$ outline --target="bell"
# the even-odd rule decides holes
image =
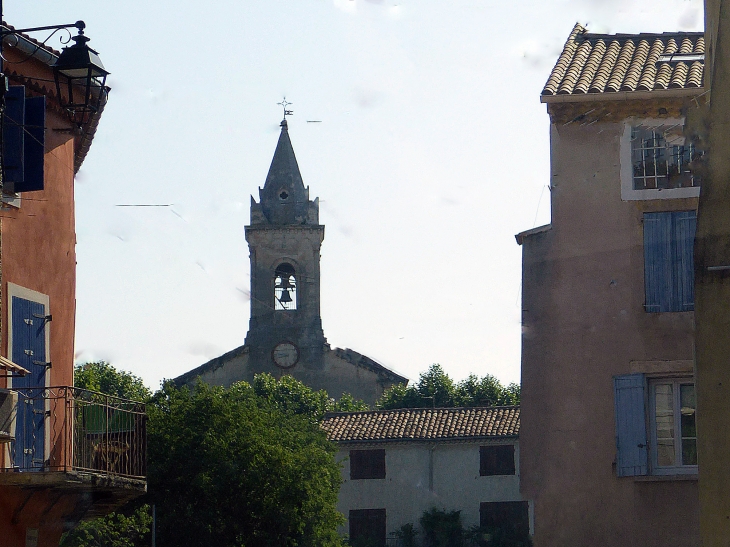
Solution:
[[[287,288],[284,288],[279,299],[280,303],[288,303],[292,302],[292,299]]]

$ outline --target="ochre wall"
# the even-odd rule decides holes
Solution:
[[[49,296],[50,312],[53,317],[50,326],[51,385],[73,385],[74,328],[75,324],[75,270],[76,266],[74,201],[73,140],[69,133],[54,131],[57,127],[68,128],[49,108],[47,120],[45,166],[45,190],[23,193],[20,208],[7,207],[0,214],[2,257],[2,355],[9,355],[8,340],[8,304],[7,291],[8,283],[13,283]]]
[[[523,239],[523,318],[521,428],[521,488],[524,498],[534,502],[535,546],[635,546],[689,547],[699,545],[698,495],[696,477],[617,477],[615,470],[615,435],[613,375],[674,368],[692,374],[694,313],[645,313],[642,212],[696,209],[697,198],[632,201],[621,201],[620,142],[624,129],[623,123],[568,124],[562,122],[551,125],[551,172],[552,228]]]

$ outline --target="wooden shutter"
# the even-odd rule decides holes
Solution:
[[[366,545],[374,547],[385,547],[386,543],[387,530],[386,509],[371,509],[349,510],[349,533],[351,545]]]
[[[14,192],[21,192],[38,191],[44,189],[45,130],[46,97],[32,97],[25,99],[25,130],[23,135],[24,141],[24,175],[22,181],[16,182],[14,186]]]
[[[672,297],[672,220],[669,213],[645,213],[643,219],[644,236],[645,278],[645,307],[647,312],[662,312],[671,311]]]
[[[480,446],[480,476],[507,475],[515,475],[515,470],[514,445],[496,445],[494,446]]]
[[[691,211],[673,212],[674,256],[675,292],[676,307],[677,311],[689,311],[694,310],[694,271],[693,252],[696,227],[696,211]]]
[[[351,480],[369,479],[383,479],[386,477],[385,456],[385,449],[376,449],[374,450],[350,450],[350,476]]]
[[[648,457],[645,402],[645,379],[643,374],[614,376],[615,413],[616,427],[616,444],[617,448],[616,467],[618,477],[627,476],[646,475],[648,471]]]
[[[4,191],[10,193],[14,192],[14,184],[23,181],[24,176],[23,167],[24,144],[23,129],[25,122],[25,86],[11,86],[5,95],[5,113],[2,121],[3,141],[2,152],[4,177]]]

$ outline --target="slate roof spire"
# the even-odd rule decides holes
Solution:
[[[271,224],[285,225],[298,224],[318,224],[318,202],[309,202],[309,189],[304,185],[288,131],[288,124],[285,116],[280,124],[281,130],[275,152],[266,179],[264,187],[259,189],[260,204],[252,203],[252,223],[259,223],[254,221],[254,205],[261,210],[266,221]]]

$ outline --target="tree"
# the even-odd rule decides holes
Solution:
[[[338,400],[331,398],[325,390],[315,391],[290,376],[284,376],[278,380],[268,374],[259,374],[254,377],[253,386],[254,393],[262,400],[285,413],[307,416],[314,421],[319,422],[327,412],[336,412],[369,410],[368,405],[362,401],[354,399],[351,395],[345,394]]]
[[[378,409],[448,407],[503,406],[520,404],[520,388],[518,384],[510,384],[505,388],[495,376],[487,375],[481,378],[473,374],[456,384],[452,380],[439,364],[432,364],[428,370],[420,375],[417,382],[409,386],[398,384],[387,390],[376,404]]]
[[[121,371],[104,361],[77,364],[74,369],[74,383],[75,387],[81,388],[136,401],[145,402],[150,398],[151,392],[144,384],[142,379],[129,372]]]
[[[277,382],[271,377],[257,377],[253,386],[241,381],[227,389],[198,384],[192,389],[175,387],[169,382],[157,393],[151,406],[148,434],[150,496],[157,507],[159,543],[165,545],[248,547],[276,545],[282,547],[337,546],[342,544],[335,530],[343,518],[335,509],[340,481],[339,467],[334,458],[336,448],[319,428],[318,418],[326,408],[320,395],[290,378]]]
[[[63,535],[59,547],[141,547],[150,545],[150,536],[152,521],[150,506],[145,504],[127,513],[123,512],[117,512],[82,523],[73,530]]]

